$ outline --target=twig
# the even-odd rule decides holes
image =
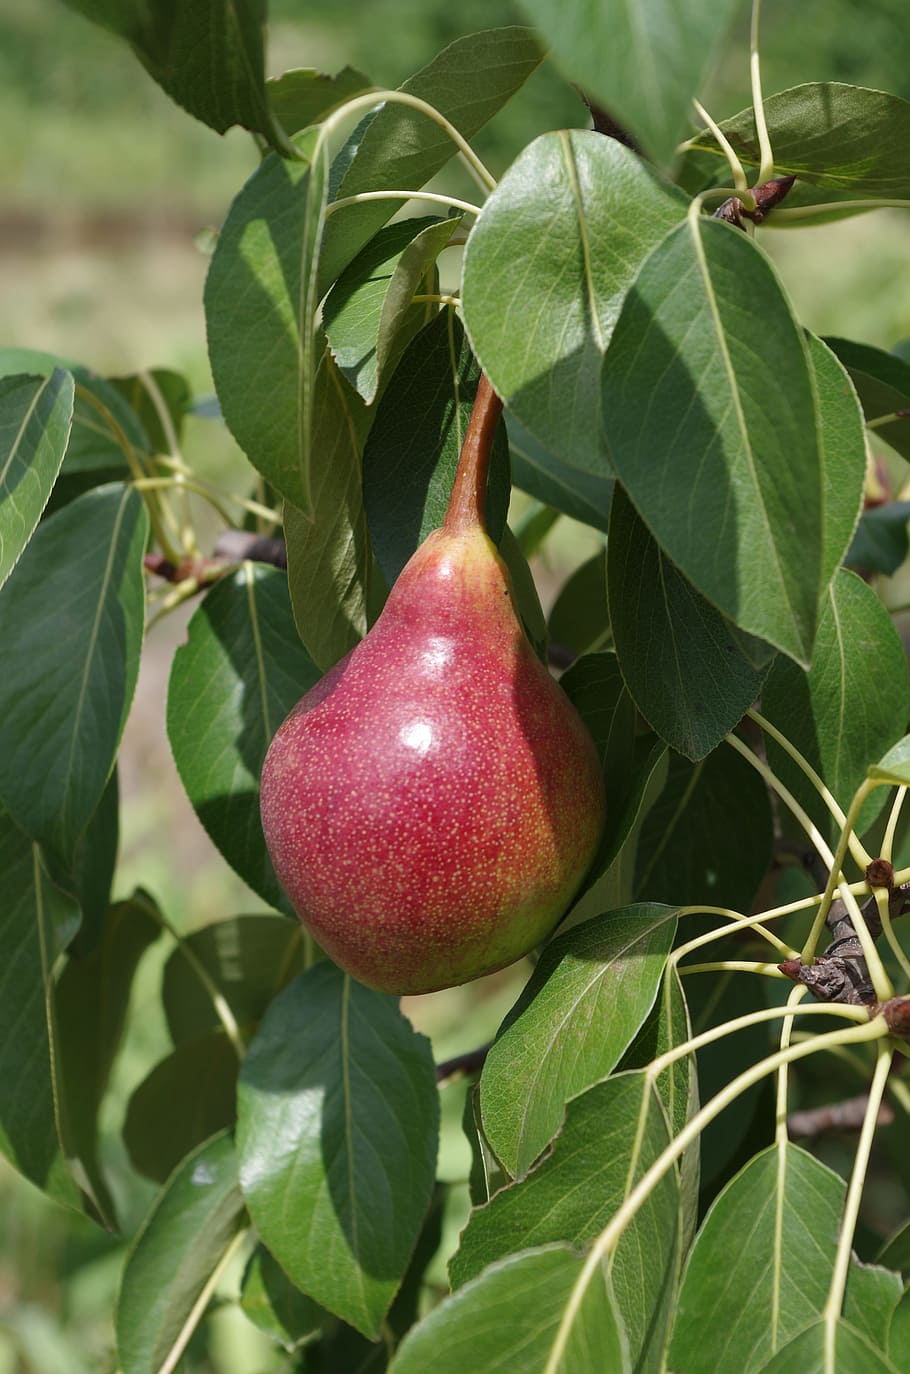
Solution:
[[[482,1068],[493,1042],[491,1042],[460,1055],[437,1065],[436,1072],[437,1083],[441,1083],[461,1074],[468,1075],[473,1074]]]
[[[858,1131],[862,1126],[870,1097],[866,1092],[842,1101],[791,1113],[786,1120],[789,1139],[813,1138],[829,1131]],[[894,1108],[884,1100],[879,1107],[877,1125],[889,1125],[895,1118]]]

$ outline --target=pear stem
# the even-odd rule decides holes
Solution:
[[[469,423],[461,451],[443,528],[449,534],[465,533],[477,528],[486,531],[485,510],[486,487],[494,438],[502,411],[502,402],[493,389],[485,373],[481,375]]]

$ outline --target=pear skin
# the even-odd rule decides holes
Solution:
[[[548,936],[578,890],[597,847],[603,825],[604,791],[598,756],[585,726],[526,638],[515,608],[510,576],[477,515],[478,476],[474,470],[455,488],[445,524],[427,538],[398,577],[380,617],[362,642],[305,695],[279,729],[266,756],[260,789],[263,830],[276,873],[301,919],[331,958],[364,984],[399,995],[430,992],[487,974],[518,959]]]

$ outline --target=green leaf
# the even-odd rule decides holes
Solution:
[[[480,1274],[485,1267],[509,1254],[561,1241],[583,1253],[606,1226],[636,1184],[669,1142],[666,1121],[641,1073],[631,1073],[609,1078],[568,1103],[564,1125],[549,1155],[521,1181],[498,1192],[486,1205],[473,1209],[449,1272],[454,1289]],[[623,1235],[612,1258],[611,1280],[631,1352],[633,1368],[660,1369],[677,1282],[679,1209],[677,1180],[671,1170],[656,1186]],[[643,1092],[647,1095],[650,1109],[643,1109]]]
[[[53,992],[57,1038],[56,1047],[61,1134],[68,1158],[75,1162],[84,1183],[108,1224],[114,1226],[114,1208],[98,1153],[99,1113],[114,1059],[122,1039],[134,976],[144,954],[160,933],[161,926],[148,911],[147,899],[139,895],[110,908],[89,953],[69,957]],[[169,1127],[174,1123],[168,1112],[166,1120]]]
[[[561,676],[560,685],[581,715],[594,741],[603,764],[608,793],[607,831],[617,821],[632,786],[636,725],[635,708],[623,681],[615,654],[608,652],[581,655]]]
[[[903,1293],[903,1283],[900,1275],[876,1265],[863,1264],[854,1257],[851,1261],[846,1288],[843,1309],[844,1319],[881,1351],[889,1351],[888,1338],[893,1316]]]
[[[466,1367],[478,1374],[520,1369],[523,1374],[574,1374],[595,1369],[627,1371],[628,1355],[605,1266],[598,1266],[567,1319],[585,1263],[567,1247],[552,1246],[516,1255],[494,1264],[443,1302],[407,1335],[392,1362],[389,1374],[463,1374]]]
[[[881,1248],[876,1258],[877,1263],[890,1269],[904,1271],[910,1270],[910,1221],[907,1221],[891,1234]]]
[[[543,134],[521,153],[485,204],[483,214],[471,234],[465,256],[462,289],[463,316],[472,346],[498,393],[519,420],[541,444],[568,465],[602,478],[610,473],[604,442],[600,378],[603,358],[625,297],[645,256],[685,214],[687,201],[680,193],[660,182],[642,160],[622,145],[595,132],[574,130]]]
[[[526,1171],[553,1137],[562,1120],[565,1103],[612,1071],[652,1007],[677,925],[674,909],[640,904],[591,920],[556,937],[545,947],[532,976],[503,1025],[487,1057],[481,1078],[480,1095],[484,1129],[493,1148],[513,1177]]]
[[[593,556],[577,567],[562,587],[551,608],[548,624],[550,638],[556,645],[582,655],[608,641],[611,630],[607,596],[607,562],[605,550],[601,548]]]
[[[321,456],[313,473],[311,518],[288,503],[284,509],[284,527],[288,558],[288,581],[291,604],[298,633],[314,663],[325,672],[355,646],[366,632],[372,558],[363,505],[361,459],[372,416],[359,395],[345,381],[329,353],[325,352],[317,370],[314,394],[314,450]]]
[[[620,485],[613,495],[607,558],[610,622],[623,676],[636,705],[653,729],[674,749],[693,761],[704,758],[736,724],[758,695],[766,672],[755,668],[742,651],[732,626],[690,583],[662,551]]]
[[[737,0],[690,0],[682,9],[671,0],[639,0],[631,5],[621,0],[522,0],[523,7],[542,31],[565,75],[643,144],[646,153],[661,164],[671,163],[677,143],[687,130],[692,98],[700,93],[706,75],[722,43],[729,20],[738,8]]]
[[[825,341],[848,372],[856,389],[866,421],[872,422],[910,407],[910,365],[905,359],[869,345],[838,338],[832,338]],[[903,457],[910,460],[910,422],[905,416],[883,425],[876,425],[874,433]]]
[[[469,140],[505,105],[537,68],[543,57],[537,38],[530,29],[514,26],[466,35],[449,44],[427,65],[402,84],[401,91],[428,102]],[[333,166],[333,200],[375,190],[419,190],[457,154],[456,146],[433,119],[415,109],[388,101],[358,129]],[[401,207],[394,199],[353,204],[333,214],[327,222],[320,264],[320,294],[325,291],[381,226]]]
[[[815,397],[805,341],[767,259],[744,234],[718,221],[698,218],[671,232],[647,259],[627,297],[604,367],[604,404],[611,457],[630,498],[662,549],[705,597],[739,626],[805,663],[809,659],[817,621],[825,530]]]
[[[142,0],[64,0],[71,7],[127,41],[144,68],[178,105],[220,133],[237,124],[270,137],[273,133],[265,91],[264,34],[267,0],[232,0],[228,6],[216,0],[172,0],[168,5],[148,5]]]
[[[484,1132],[480,1108],[479,1083],[470,1086],[466,1095],[462,1126],[471,1150],[472,1162],[469,1180],[469,1188],[472,1205],[477,1206],[487,1201],[501,1188],[507,1186],[511,1179],[496,1156]]]
[[[677,967],[668,963],[663,976],[660,991],[651,1012],[618,1065],[619,1071],[646,1067],[661,1055],[680,1046],[693,1037],[688,1008]],[[671,1137],[677,1137],[697,1110],[699,1103],[699,1083],[695,1056],[691,1054],[676,1060],[657,1077],[654,1087],[663,1104]],[[688,1252],[697,1227],[699,1206],[700,1149],[697,1140],[686,1149],[678,1162],[681,1221],[682,1255]]]
[[[500,539],[499,552],[510,577],[515,606],[527,637],[541,661],[547,662],[547,625],[532,571],[518,541],[509,526],[505,524]]]
[[[109,384],[122,395],[138,419],[148,437],[151,454],[173,455],[173,437],[180,439],[185,418],[192,405],[192,394],[188,383],[182,375],[170,369],[151,369],[146,372],[111,378]]]
[[[853,383],[847,370],[829,347],[809,333],[807,339],[818,403],[819,435],[823,467],[824,542],[822,560],[822,587],[826,589],[849,548],[863,506],[866,472],[866,438],[862,412]]]
[[[205,1143],[182,1163],[158,1196],[128,1251],[116,1312],[117,1349],[123,1374],[158,1374],[184,1334],[189,1335],[201,1316],[195,1305],[211,1294],[210,1280],[233,1249],[245,1224],[243,1201],[238,1185],[236,1156],[230,1139],[226,1132]]]
[[[373,402],[414,334],[433,317],[436,307],[426,304],[412,305],[412,298],[460,223],[460,216],[444,220],[430,218],[408,219],[383,227],[339,277],[323,306],[323,325],[334,357],[343,374],[368,404]]]
[[[904,1368],[910,1360],[910,1292],[905,1291],[893,1314],[888,1333],[887,1354],[898,1368]]]
[[[0,596],[0,641],[4,646],[4,671],[0,678],[0,795],[16,821],[32,838],[47,843],[65,863],[71,859],[80,836],[100,800],[112,769],[135,686],[144,628],[144,583],[142,563],[149,523],[141,497],[135,490],[112,484],[89,492],[41,524]]]
[[[752,1374],[824,1309],[832,1276],[845,1187],[843,1181],[802,1149],[788,1143],[782,1148],[774,1146],[754,1158],[718,1195],[702,1225],[686,1265],[670,1350],[670,1364],[692,1374]]]
[[[246,1032],[257,1024],[272,1000],[291,979],[304,970],[307,935],[297,920],[262,914],[229,918],[204,926],[183,937],[164,967],[161,995],[169,1032],[177,1046],[222,1026],[209,989],[200,978],[200,968],[226,1001],[240,1028]]]
[[[50,992],[56,961],[78,927],[79,911],[72,898],[52,883],[37,845],[31,844],[9,816],[0,811],[0,872],[3,876],[4,901],[0,907],[0,937],[4,951],[0,984],[0,1149],[20,1173],[57,1200],[79,1207],[79,1194],[67,1169],[58,1134],[54,1086],[56,1036]]]
[[[845,560],[850,567],[862,572],[878,572],[893,575],[908,556],[908,522],[910,518],[910,501],[897,501],[863,511]]]
[[[636,852],[644,820],[665,786],[668,767],[668,751],[663,742],[650,734],[635,739],[633,758],[628,772],[611,784],[604,768],[607,785],[605,828],[600,848],[588,873],[587,884],[560,927],[564,931],[604,912],[617,909],[632,902],[634,893],[634,876]]]
[[[636,857],[635,890],[639,900],[672,901],[679,905],[723,906],[749,912],[772,858],[774,838],[773,818],[767,788],[757,771],[730,747],[722,747],[694,766],[680,757],[671,756],[666,786],[650,810],[642,826]]]
[[[218,582],[207,594],[189,623],[187,643],[176,651],[171,671],[167,709],[168,736],[184,789],[211,838],[241,877],[270,905],[288,909],[267,854],[259,814],[259,777],[264,756],[274,733],[301,696],[316,683],[320,675],[296,637],[284,573],[264,565],[245,563],[238,571]]]
[[[369,90],[373,84],[366,75],[347,65],[332,77],[313,68],[297,68],[289,70],[266,82],[266,91],[273,114],[286,133],[291,135],[319,122],[327,115],[350,99]]]
[[[868,765],[902,735],[910,708],[910,686],[903,647],[887,611],[869,586],[854,574],[841,569],[827,594],[809,673],[779,659],[766,682],[762,698],[762,713],[788,738],[818,772],[845,812],[857,787],[865,778]],[[839,831],[814,789],[773,738],[766,739],[769,763],[824,831],[834,837]],[[885,800],[884,791],[876,791],[870,809],[863,813],[862,826],[869,825]]]
[[[810,1326],[778,1352],[769,1362],[761,1367],[761,1374],[827,1374],[834,1368],[837,1374],[900,1374],[897,1367],[843,1319],[838,1319],[834,1329],[833,1340],[829,1340],[825,1322],[820,1321]]]
[[[316,276],[327,194],[326,156],[322,147],[315,161],[287,161],[273,154],[265,159],[234,200],[220,234],[207,277],[204,297],[211,368],[224,419],[253,465],[280,494],[305,512],[310,512],[313,469],[318,459],[313,440],[316,357],[314,318],[318,302]],[[314,137],[301,144],[301,155],[314,155]]]
[[[812,82],[772,94],[763,100],[768,133],[774,152],[775,176],[794,175],[817,186],[851,193],[854,197],[909,198],[910,190],[910,103],[893,94],[835,82]],[[719,125],[742,160],[755,166],[761,161],[751,106]],[[711,134],[706,132],[696,140],[696,146],[711,147],[719,153]]]
[[[440,1112],[429,1042],[414,1033],[393,999],[365,988],[325,962],[294,981],[273,1001],[244,1060],[239,1084],[237,1137],[242,1187],[260,1237],[298,1288],[367,1336],[375,1340],[414,1247],[432,1193]]]
[[[606,532],[613,487],[612,480],[569,466],[543,447],[511,413],[506,413],[506,420],[509,437],[513,485],[573,518]]]
[[[746,1090],[700,1133],[700,1147],[702,1192],[709,1196],[730,1177],[735,1166],[769,1144],[773,1131],[773,1099],[767,1080]],[[694,975],[685,979],[687,1000],[694,1036],[767,1005],[766,997],[754,975],[738,971],[724,970],[705,975]],[[719,1038],[696,1052],[700,1098],[705,1103],[742,1072],[768,1055],[772,1047],[768,1024],[757,1023]],[[712,915],[696,922],[690,916],[685,923],[686,937],[700,935],[722,924]],[[718,941],[705,955],[696,954],[693,959],[734,957],[738,947]]]
[[[76,896],[82,915],[80,928],[74,939],[74,950],[80,957],[91,951],[100,939],[107,919],[119,842],[119,791],[118,772],[115,766],[101,799],[78,843],[70,871],[54,870],[55,881]]]
[[[5,582],[30,538],[48,501],[67,447],[72,421],[74,399],[72,375],[57,369],[45,380],[18,375],[0,380],[0,587]]]
[[[123,1129],[123,1137],[134,1169],[162,1184],[186,1156],[217,1132],[234,1123],[238,1064],[237,1051],[221,1030],[212,1030],[192,1040],[185,1040],[154,1067],[133,1092],[128,1103]]]
[[[468,345],[462,327],[454,311],[444,310],[412,340],[381,399],[364,451],[364,498],[372,542],[378,562],[390,585],[428,533],[442,524],[481,370]],[[504,528],[510,492],[507,437],[502,423],[494,440],[487,499],[487,522],[491,537],[497,542]]]
[[[910,785],[910,735],[904,735],[884,756],[877,764],[868,767],[868,776],[872,779],[883,781],[895,785]]]
[[[240,1305],[245,1315],[261,1330],[291,1352],[318,1334],[321,1322],[325,1315],[324,1310],[294,1287],[290,1280],[265,1247],[260,1242],[251,1257],[243,1276]]]

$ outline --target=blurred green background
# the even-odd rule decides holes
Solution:
[[[206,266],[205,229],[219,226],[231,199],[258,161],[251,137],[236,129],[222,139],[172,105],[121,44],[54,0],[0,0],[0,312],[4,343],[50,350],[109,374],[159,365],[183,371],[199,395],[211,391],[201,300]],[[110,1316],[123,1246],[82,1219],[63,1214],[4,1167],[0,1170],[0,1374],[78,1374],[115,1369]],[[261,905],[226,868],[200,828],[177,782],[164,732],[164,703],[171,656],[184,634],[186,615],[179,613],[155,628],[145,654],[137,698],[121,753],[123,808],[118,896],[140,882],[154,892],[176,927],[184,930]],[[523,19],[519,6],[499,0],[373,0],[356,4],[332,0],[270,0],[269,74],[294,66],[357,66],[378,83],[397,84],[457,35]],[[910,292],[894,288],[907,280],[908,227],[897,211],[880,213],[821,228],[762,233],[762,246],[775,258],[803,323],[820,333],[841,334],[887,347],[910,334]],[[884,88],[910,98],[907,0],[764,0],[763,67],[766,93],[807,80],[834,79]],[[133,1031],[118,1060],[106,1110],[106,1154],[125,1225],[133,1231],[155,1190],[132,1171],[116,1136],[128,1094],[168,1044],[155,993],[166,949],[161,941],[146,961],[137,986]],[[514,971],[452,993],[414,1000],[408,1009],[441,1060],[490,1038],[523,977]],[[547,63],[476,145],[497,174],[539,131],[588,121],[577,95]],[[261,1374],[289,1367],[226,1301],[181,1366],[195,1374]],[[749,104],[746,6],[704,100],[717,119]],[[185,444],[190,462],[220,482],[245,481],[245,463],[224,431],[211,421],[189,420]],[[464,1087],[444,1091],[443,1178],[464,1180],[468,1162],[459,1127]],[[591,546],[570,533],[558,537],[536,569],[547,597]],[[448,1223],[452,1243],[468,1202],[464,1188],[455,1190]]]

